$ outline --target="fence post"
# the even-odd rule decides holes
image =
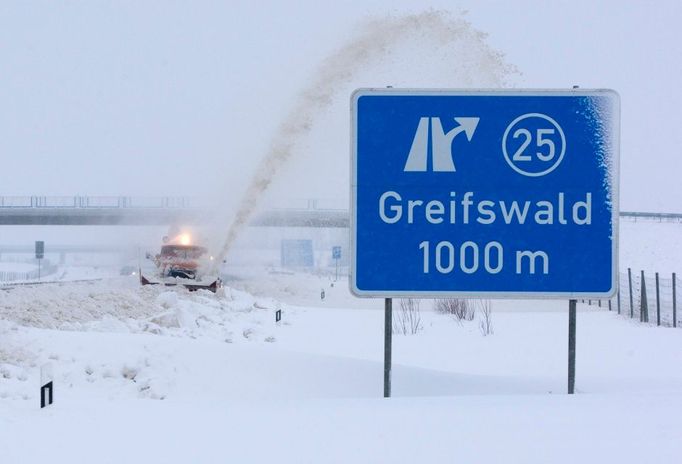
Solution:
[[[677,327],[677,322],[676,301],[676,273],[672,273],[672,287],[673,309],[673,327]]]
[[[656,302],[657,322],[657,326],[660,326],[660,298],[659,277],[659,273],[657,272],[655,273],[656,293]]]
[[[640,288],[641,288],[640,295],[640,322],[648,322],[648,303],[646,291],[646,286],[644,272],[642,269],[641,273],[641,277]]]
[[[612,311],[612,301],[611,297],[608,301],[608,310],[611,311]]]
[[[620,285],[617,294],[617,309],[619,316],[621,313],[621,302]]]
[[[632,281],[631,268],[628,268],[628,277],[629,289],[630,309],[630,317],[633,318],[634,316],[634,304],[633,300]]]

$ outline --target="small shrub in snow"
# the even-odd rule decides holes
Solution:
[[[273,336],[269,336],[264,339],[265,343],[266,342],[272,343],[276,341],[276,338]]]
[[[491,335],[493,334],[492,315],[492,305],[490,300],[479,300],[479,327],[483,336]]]
[[[453,316],[459,321],[471,321],[475,318],[476,308],[468,300],[460,299],[436,299],[434,302],[434,310],[439,313]]]
[[[420,301],[416,299],[401,299],[398,310],[393,313],[393,333],[404,334],[402,335],[415,334],[423,328],[420,313]]]

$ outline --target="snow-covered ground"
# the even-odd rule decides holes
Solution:
[[[422,300],[418,334],[393,336],[393,399],[383,399],[383,299],[357,299],[350,294],[346,275],[337,280],[330,272],[307,273],[255,266],[224,268],[226,287],[215,294],[169,287],[139,286],[136,276],[117,276],[113,269],[75,266],[62,269],[57,283],[0,289],[0,447],[3,463],[64,462],[163,463],[210,462],[474,462],[487,463],[640,462],[675,463],[682,459],[679,438],[682,434],[682,330],[643,324],[593,306],[578,305],[576,396],[567,396],[567,301],[492,301],[492,335],[482,335],[480,307],[473,321],[463,322],[432,311],[432,301]],[[661,272],[678,271],[680,224],[621,223],[621,265]],[[55,405],[39,410],[40,367],[49,364],[54,372]],[[275,311],[282,310],[282,322],[275,322]],[[401,311],[395,300],[395,318]]]
[[[648,273],[658,272],[664,275],[669,275],[673,272],[682,275],[682,223],[676,222],[637,221],[621,219],[619,231],[620,267],[623,272],[629,267],[636,271],[643,270]]]
[[[578,316],[577,396],[566,396],[566,302],[493,302],[493,335],[483,336],[477,321],[461,322],[422,308],[422,329],[415,335],[394,335],[393,399],[382,396],[383,312],[325,308],[326,299],[315,305],[298,306],[228,288],[216,294],[155,287],[139,287],[134,277],[103,281],[23,287],[0,292],[0,442],[4,462],[288,462],[617,462],[679,462],[682,431],[682,331],[641,325],[594,307],[581,307]],[[51,364],[55,375],[55,404],[46,410],[38,409],[40,365]],[[283,311],[283,321],[275,323],[275,310]]]

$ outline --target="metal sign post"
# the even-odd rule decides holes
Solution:
[[[387,398],[391,396],[391,379],[392,357],[392,298],[385,298],[385,314],[384,337],[384,397]]]
[[[38,261],[38,279],[40,282],[41,276],[41,261],[44,257],[44,241],[35,241],[35,256]]]
[[[386,298],[386,307],[394,297],[535,298],[568,299],[572,331],[575,336],[575,300],[579,298],[599,299],[612,297],[617,291],[619,96],[612,90],[537,90],[483,91],[359,89],[351,97],[351,290],[356,296]],[[390,391],[390,364],[385,365],[385,393]],[[573,338],[571,376],[574,382],[575,342]]]
[[[335,281],[338,281],[338,271],[339,261],[341,257],[341,247],[339,246],[334,246],[332,249],[332,256],[335,261],[335,266],[336,270],[335,275]]]
[[[576,349],[576,312],[577,300],[572,298],[569,302],[568,349],[568,394],[574,394],[575,384],[575,371]]]

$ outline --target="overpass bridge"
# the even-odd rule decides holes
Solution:
[[[120,226],[138,225],[147,226],[158,226],[174,224],[200,224],[211,220],[216,213],[196,199],[181,197],[76,196],[0,196],[0,225],[97,225]],[[317,200],[306,200],[305,204],[292,208],[260,212],[251,220],[251,225],[267,227],[348,227],[348,211],[344,209],[319,208]]]
[[[0,225],[143,225],[200,224],[211,220],[216,214],[196,199],[182,197],[81,196],[0,196]],[[250,226],[272,227],[348,228],[350,221],[347,205],[323,200],[305,200],[295,202],[284,208],[272,209],[255,214],[251,221]],[[672,213],[636,212],[620,211],[621,218],[636,221],[682,222],[682,214]]]
[[[181,197],[114,197],[98,196],[94,197],[84,196],[0,196],[0,225],[165,225],[177,222],[184,223],[196,223],[202,211],[198,208],[191,205],[189,199]]]
[[[0,196],[0,225],[141,225],[200,224],[214,218],[216,213],[197,200],[184,197],[77,196]],[[325,227],[348,227],[348,213],[347,209],[320,208],[317,200],[308,200],[294,208],[278,209],[257,213],[251,221],[252,226]]]

